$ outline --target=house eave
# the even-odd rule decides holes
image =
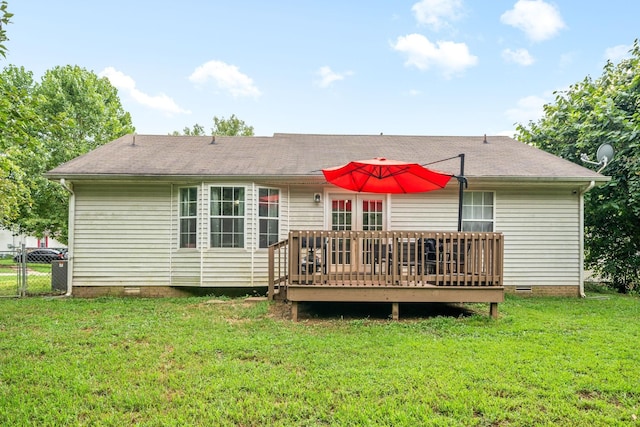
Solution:
[[[325,177],[320,174],[316,175],[216,175],[196,174],[192,175],[186,174],[176,175],[154,174],[54,174],[48,173],[44,176],[51,180],[65,179],[71,181],[150,181],[159,182],[194,181],[229,180],[246,181],[255,181],[292,184],[312,184],[316,185],[326,183]],[[593,181],[597,186],[610,181],[611,177],[599,175],[599,176],[570,177],[514,176],[466,176],[471,183],[488,185],[493,184],[538,183],[561,184],[589,183]]]
[[[563,184],[586,183],[594,182],[598,185],[601,185],[610,181],[612,177],[599,175],[600,176],[567,177],[557,176],[552,177],[512,176],[491,176],[475,177],[467,176],[467,179],[476,183],[488,184],[493,183],[505,184],[506,183],[540,183]]]
[[[320,175],[218,175],[196,174],[192,175],[186,174],[175,175],[155,174],[54,174],[48,173],[44,176],[50,180],[56,181],[63,179],[70,181],[80,181],[93,182],[97,181],[122,182],[165,182],[169,183],[176,182],[186,182],[222,180],[227,181],[256,181],[289,184],[314,184],[316,185],[326,183],[324,176]]]

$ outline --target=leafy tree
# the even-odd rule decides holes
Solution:
[[[68,65],[47,70],[35,91],[41,100],[37,111],[51,123],[46,136],[52,154],[51,167],[94,149],[103,144],[134,130],[129,112],[124,111],[118,96],[117,89],[105,78],[100,78],[94,73],[77,66]]]
[[[607,143],[613,146],[616,153],[614,159],[602,173],[611,176],[611,181],[605,185],[592,190],[585,195],[585,264],[621,292],[628,292],[639,288],[640,284],[640,46],[637,39],[630,51],[631,56],[617,64],[609,62],[604,67],[602,76],[594,80],[589,77],[571,86],[568,90],[556,93],[555,103],[545,105],[543,118],[527,125],[518,125],[518,139],[580,164],[580,155],[584,153],[593,156],[600,144]]]
[[[214,126],[211,130],[211,135],[238,136],[254,136],[254,127],[246,125],[245,121],[238,119],[233,113],[229,119],[219,118],[217,116],[213,116]],[[185,127],[182,133],[175,131],[170,134],[172,135],[182,135],[201,136],[205,135],[203,126],[196,123],[193,128]]]
[[[8,154],[12,153],[3,164],[4,176],[12,173],[17,184],[5,185],[8,194],[17,195],[17,204],[2,210],[13,213],[0,218],[3,226],[40,236],[51,232],[58,240],[67,241],[68,193],[59,185],[44,178],[43,173],[102,144],[134,131],[129,113],[124,111],[115,89],[106,78],[100,78],[94,73],[76,66],[57,67],[47,71],[39,84],[34,81],[31,73],[21,68],[9,66],[0,75],[0,87],[3,91],[3,98],[0,102],[0,116],[12,119],[0,126]]]
[[[10,20],[13,15],[12,13],[9,13],[7,8],[8,6],[6,0],[3,0],[0,4],[0,54],[2,57],[6,57],[6,48],[4,42],[8,40],[4,26],[8,25],[11,21]]]
[[[212,128],[212,135],[239,136],[254,136],[254,127],[246,125],[244,121],[239,119],[233,114],[228,119],[220,118],[216,116],[213,117],[214,123],[214,128]]]
[[[183,129],[182,133],[178,132],[179,131],[174,131],[171,135],[177,136],[181,135],[194,136],[203,136],[205,135],[204,128],[203,126],[196,123],[193,127],[192,129],[188,127],[183,128]]]
[[[41,143],[36,137],[38,128],[42,128],[44,123],[36,112],[37,100],[33,95],[33,78],[31,73],[26,71],[22,68],[10,67],[3,70],[0,76],[0,225],[9,228],[18,220],[23,212],[27,212],[32,208],[33,200],[31,189],[35,187],[33,180],[33,166],[37,164],[33,159],[44,156],[44,151]]]

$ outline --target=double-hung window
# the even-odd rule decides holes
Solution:
[[[487,192],[471,191],[464,193],[462,217],[463,217],[462,231],[485,232],[492,232],[494,229],[494,192]]]
[[[219,186],[217,187],[211,187],[210,196],[210,245],[214,248],[243,248],[245,244],[245,187]]]
[[[191,187],[187,188],[181,188],[179,192],[179,242],[180,248],[195,248],[197,240],[197,208],[198,204],[197,200],[198,192],[196,187]]]
[[[265,248],[278,241],[279,233],[279,207],[280,193],[278,189],[260,188],[259,191],[259,207],[258,211],[259,221],[259,248]]]

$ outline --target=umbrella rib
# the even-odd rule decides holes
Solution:
[[[394,161],[385,163],[380,162],[384,159],[375,158],[378,163],[368,161],[352,162],[339,168],[329,169],[334,176],[328,180],[341,187],[359,192],[390,193],[403,193],[424,192],[444,188],[452,175],[430,170],[417,163],[406,163]],[[327,173],[323,168],[326,177]]]

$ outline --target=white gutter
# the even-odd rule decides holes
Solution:
[[[579,293],[582,298],[586,297],[584,290],[584,221],[584,194],[594,188],[595,184],[595,181],[591,181],[585,188],[580,191],[579,196],[579,258],[580,262],[579,277]]]
[[[69,192],[70,196],[69,203],[68,226],[68,248],[67,257],[68,255],[67,264],[67,291],[64,296],[69,298],[72,294],[73,278],[74,240],[75,208],[75,194],[73,191],[71,183],[67,183],[65,179],[61,177],[60,183],[63,188]]]

